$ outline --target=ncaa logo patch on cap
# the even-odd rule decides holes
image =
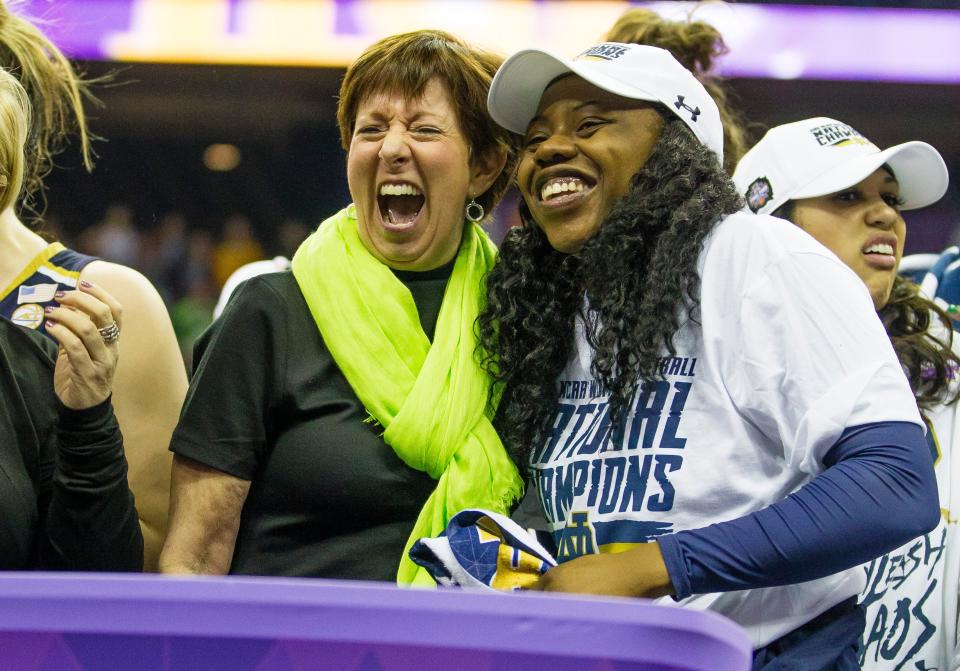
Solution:
[[[759,177],[750,184],[745,194],[748,207],[755,214],[773,198],[773,191],[772,186],[766,177]]]

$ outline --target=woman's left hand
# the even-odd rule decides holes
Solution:
[[[558,565],[543,574],[531,590],[570,592],[574,593],[654,598],[669,595],[674,591],[657,542],[650,542],[620,553],[586,555]]]
[[[46,307],[46,332],[56,339],[60,345],[54,374],[54,392],[64,405],[77,411],[99,405],[110,396],[118,357],[118,340],[122,307],[106,290],[81,280],[77,290],[60,292],[56,297],[60,305]]]

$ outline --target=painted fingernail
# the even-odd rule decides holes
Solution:
[[[54,295],[56,298],[60,298],[64,296],[65,295],[65,291],[61,291],[63,290],[59,291],[56,291]]]
[[[44,312],[48,314],[53,312],[54,308],[55,310],[54,306],[49,306],[49,305],[44,308]]]
[[[79,284],[85,288],[92,288],[92,284],[85,280],[81,280]]]
[[[51,321],[52,320],[47,320],[45,323],[46,328],[51,328],[55,326],[55,322]]]

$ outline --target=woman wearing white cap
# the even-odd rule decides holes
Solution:
[[[942,519],[934,530],[872,561],[867,567],[867,585],[861,599],[868,616],[860,660],[866,670],[913,668],[948,669],[957,652],[956,635],[959,564],[956,516],[960,503],[960,463],[951,452],[958,431],[955,376],[959,359],[951,348],[953,339],[949,315],[918,293],[918,286],[897,274],[907,229],[900,211],[923,207],[940,199],[947,189],[947,170],[937,150],[923,142],[907,142],[882,151],[852,127],[834,119],[817,117],[773,128],[739,163],[733,179],[753,212],[770,213],[793,222],[829,249],[862,280],[888,333],[928,425],[927,440],[936,465]]]
[[[493,120],[525,137],[517,179],[523,198],[523,226],[509,234],[488,284],[488,306],[480,319],[481,342],[493,354],[487,366],[506,391],[495,423],[505,444],[535,483],[562,563],[544,575],[538,588],[651,597],[670,595],[686,606],[717,611],[744,625],[756,649],[754,668],[853,669],[864,617],[855,600],[865,581],[859,565],[934,527],[938,516],[934,477],[916,405],[892,348],[857,278],[822,246],[786,222],[737,212],[743,203],[722,167],[722,132],[717,108],[700,84],[665,51],[650,47],[605,42],[570,60],[537,50],[522,51],[503,63],[487,99]]]

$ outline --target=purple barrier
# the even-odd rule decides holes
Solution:
[[[0,668],[21,671],[185,671],[303,671],[321,669],[344,671],[418,671],[441,669],[464,671],[636,671],[746,671],[750,665],[750,645],[744,632],[733,623],[714,614],[656,605],[645,601],[528,593],[507,595],[456,591],[406,590],[384,584],[277,578],[210,578],[176,579],[153,576],[0,573]]]

